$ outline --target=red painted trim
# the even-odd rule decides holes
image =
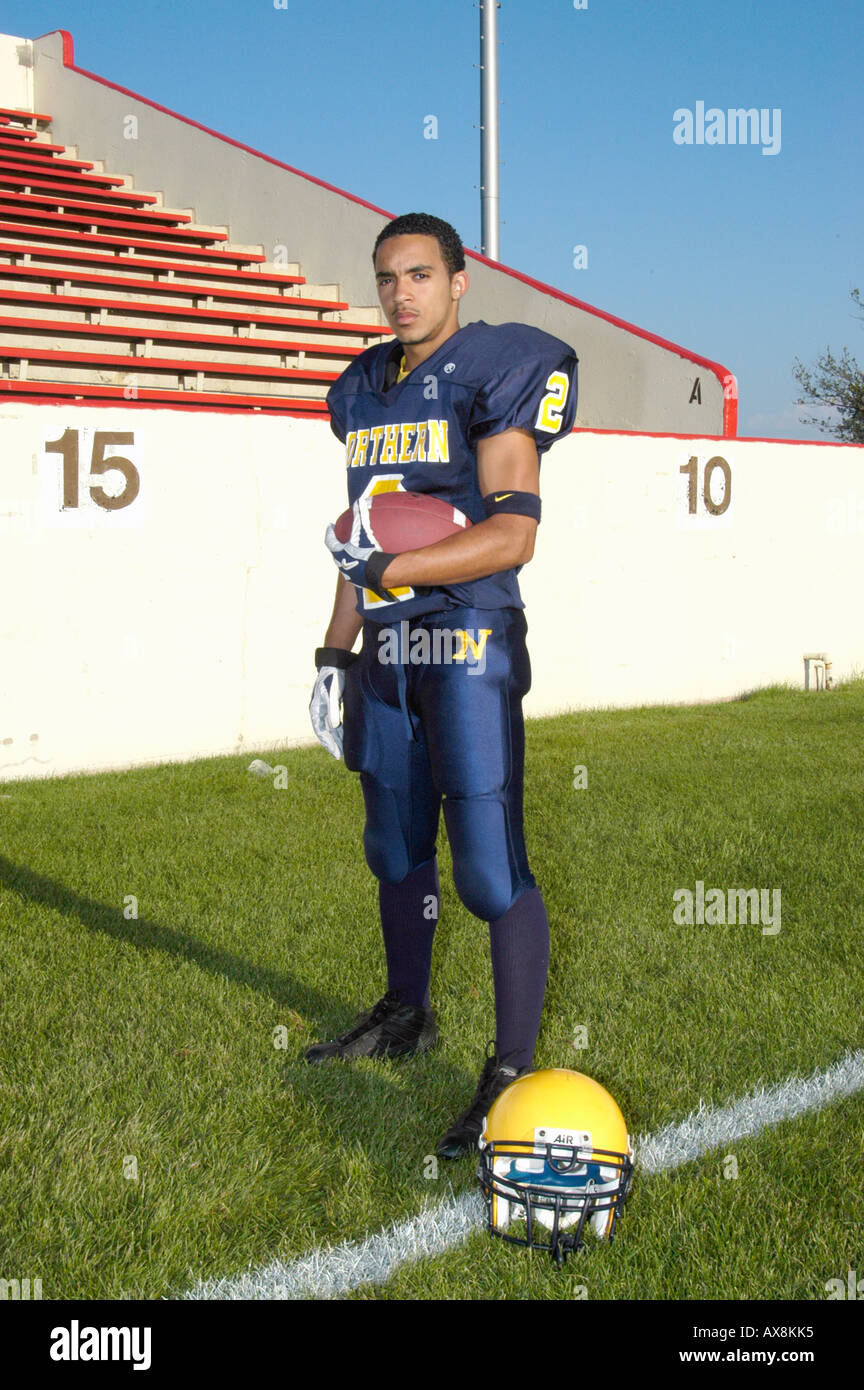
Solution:
[[[723,379],[724,401],[723,424],[724,436],[733,437],[737,436],[738,418],[738,394],[737,379],[730,373]]]
[[[51,117],[45,114],[23,110],[19,108],[7,108],[0,106],[0,114],[9,117],[14,117],[23,118],[27,120],[49,122],[51,121]]]
[[[42,387],[47,392],[58,389],[56,383],[24,383],[0,381],[0,405],[6,399],[15,405],[59,405],[81,408],[98,409],[116,407],[142,410],[165,409],[197,414],[202,412],[235,415],[290,416],[329,424],[329,416],[325,410],[314,410],[315,403],[309,403],[306,409],[298,408],[270,409],[254,406],[240,407],[217,404],[194,404],[190,401],[183,404],[147,400],[143,398],[143,389],[139,387],[139,399],[135,401],[119,398],[97,399],[76,399],[65,396],[39,395],[39,399],[28,399],[15,394],[12,388],[27,385],[34,391]],[[727,436],[709,435],[686,435],[669,433],[578,429],[573,434],[600,434],[639,438],[703,439],[728,443]],[[864,448],[864,445],[850,445],[839,441],[793,440],[744,436],[731,442],[745,444],[759,442],[797,446]],[[70,388],[79,392],[88,389],[78,384],[70,384]],[[102,387],[103,391],[124,389]]]
[[[645,340],[653,343],[701,367],[715,375],[721,383],[724,393],[724,407],[723,412],[724,438],[734,434],[737,427],[737,383],[733,374],[723,366],[616,316],[599,309],[566,293],[473,251],[465,247],[466,256],[503,273],[539,291],[592,315]]]
[[[210,136],[341,196],[380,215],[390,221],[396,215],[328,183],[233,139],[140,94],[117,84],[97,74],[76,66],[73,60],[73,40],[68,31],[56,30],[51,33],[60,33],[63,38],[63,65],[78,74],[142,103]],[[43,38],[50,37],[50,33],[39,36]]]
[[[212,413],[251,416],[264,415],[276,417],[288,416],[310,420],[322,420],[329,425],[329,415],[310,406],[305,409],[295,406],[280,409],[261,406],[251,403],[246,406],[227,406],[207,402],[199,404],[188,402],[177,404],[169,401],[147,400],[139,387],[139,400],[130,400],[120,397],[81,399],[60,395],[40,394],[34,399],[23,398],[7,390],[8,386],[18,384],[0,381],[0,406],[6,399],[15,405],[58,405],[96,409],[108,408],[151,409],[163,409],[183,411],[187,413]],[[44,386],[47,391],[56,390],[56,383],[30,383],[33,388]],[[101,388],[105,391],[123,388]]]
[[[74,42],[73,37],[69,31],[61,29],[53,32],[57,32],[61,35],[62,43],[62,59],[64,66],[74,67]],[[47,37],[47,35],[43,35],[42,37]]]
[[[723,435],[616,430],[587,427],[576,427],[570,433],[578,435],[594,434],[638,438],[668,438],[672,439],[717,441],[726,443],[730,442],[729,436]],[[855,444],[832,440],[802,440],[771,437],[735,436],[731,443],[753,443],[760,442],[808,447],[812,446],[821,447],[864,448],[864,444]]]
[[[733,374],[725,367],[663,338],[500,263],[493,261],[465,247],[467,256],[558,300],[577,308],[677,355],[714,374],[720,382],[724,393],[723,423],[724,437],[733,437],[737,426],[737,384]],[[143,103],[208,135],[351,201],[390,221],[395,215],[371,203],[222,134],[145,97],[74,64],[72,35],[67,31],[59,29],[63,44],[63,65],[79,74]]]

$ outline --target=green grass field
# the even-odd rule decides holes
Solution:
[[[476,1184],[472,1159],[430,1170],[435,1139],[471,1096],[493,1026],[488,931],[457,902],[442,833],[442,908],[432,982],[443,1042],[422,1059],[309,1068],[299,1058],[309,1042],[335,1034],[384,991],[375,886],[361,855],[362,803],[358,781],[319,749],[269,751],[123,773],[4,785],[0,802],[0,1058],[0,1278],[41,1278],[44,1299],[174,1297],[195,1283],[368,1234]],[[635,1136],[684,1118],[700,1102],[722,1106],[763,1083],[809,1074],[862,1046],[864,782],[864,680],[816,695],[776,687],[730,704],[572,714],[529,724],[526,820],[531,864],[545,894],[552,930],[552,966],[537,1065],[570,1066],[593,1075],[614,1093]],[[481,1231],[445,1255],[401,1268],[384,1286],[357,1289],[355,1299],[572,1299],[582,1287],[590,1298],[824,1299],[826,1281],[864,1267],[864,1093],[734,1144],[739,1177],[726,1179],[720,1150],[665,1175],[637,1176],[615,1243],[583,1251],[560,1273],[548,1257],[503,1245]],[[781,889],[782,929],[767,935],[759,925],[675,925],[673,893],[704,887]],[[288,769],[281,786],[246,771],[254,755]],[[575,766],[587,768],[587,788],[573,788]]]

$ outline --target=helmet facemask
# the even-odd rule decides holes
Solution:
[[[629,1155],[593,1149],[590,1145],[566,1146],[555,1144],[490,1141],[482,1151],[478,1172],[486,1203],[489,1232],[516,1244],[548,1250],[561,1265],[568,1252],[583,1248],[585,1229],[590,1227],[598,1238],[610,1240],[632,1177],[632,1161]],[[513,1222],[526,1224],[524,1236],[506,1230]]]

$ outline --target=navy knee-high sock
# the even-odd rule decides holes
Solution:
[[[497,1051],[499,1058],[518,1069],[531,1066],[541,1019],[549,960],[549,925],[541,892],[535,887],[519,897],[502,917],[489,924],[495,998]]]
[[[387,964],[388,990],[398,990],[406,1003],[416,1007],[429,1006],[429,986],[433,940],[439,912],[440,898],[437,859],[433,858],[409,873],[400,883],[394,885],[379,881],[379,903]]]

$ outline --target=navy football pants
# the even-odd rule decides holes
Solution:
[[[400,623],[397,605],[390,626],[365,623],[361,656],[347,671],[344,701],[344,756],[347,769],[360,772],[366,810],[364,845],[368,865],[376,877],[394,885],[434,855],[442,799],[457,892],[468,910],[489,923],[498,920],[535,881],[529,869],[523,834],[524,729],[521,702],[530,687],[530,664],[525,643],[526,623],[522,610],[458,608]],[[467,636],[439,642],[439,660],[435,660],[434,628]],[[427,629],[427,661],[416,631]]]

